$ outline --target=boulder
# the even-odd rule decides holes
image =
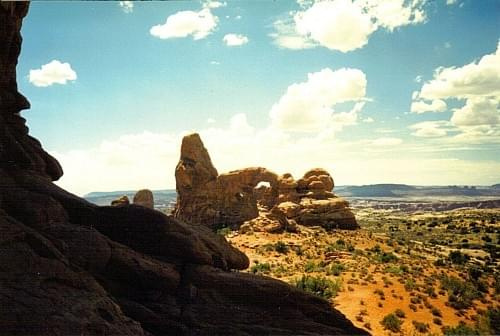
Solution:
[[[116,199],[111,202],[111,206],[122,207],[120,206],[125,206],[130,204],[129,198],[125,195],[122,196]]]
[[[146,189],[142,189],[142,190],[137,191],[133,199],[133,204],[143,206],[152,209],[154,209],[154,199],[153,194],[150,190]]]
[[[248,268],[248,258],[202,224],[189,224],[143,206],[124,204],[120,206],[97,207],[51,183],[62,175],[62,171],[57,161],[45,152],[38,141],[30,137],[24,119],[19,116],[20,111],[29,107],[27,100],[17,91],[16,66],[21,44],[21,23],[28,10],[29,2],[0,2],[0,152],[0,331],[6,335],[234,335],[265,334],[287,335],[291,334],[314,335],[367,334],[357,328],[326,301],[295,289],[283,282],[264,277],[229,271]],[[216,173],[198,153],[186,151],[183,172],[177,174],[183,190],[211,182]],[[194,170],[203,172],[198,177],[183,173]],[[197,167],[190,159],[202,160]]]

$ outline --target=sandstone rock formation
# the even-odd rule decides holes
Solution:
[[[111,204],[113,206],[125,206],[130,204],[129,198],[125,195],[124,195],[112,201]]]
[[[252,219],[258,216],[257,201],[254,189],[260,181],[265,181],[274,186],[277,182],[277,175],[264,168],[248,168],[219,175],[212,163],[209,155],[198,134],[192,134],[183,138],[180,159],[175,171],[177,195],[177,203],[174,212],[175,217],[190,223],[201,224],[211,228],[216,228],[228,226],[238,226],[247,220]]]
[[[248,268],[248,258],[202,225],[188,224],[142,206],[99,207],[67,192],[51,183],[63,174],[59,164],[42,149],[39,142],[29,136],[19,112],[29,106],[25,98],[17,92],[15,70],[21,42],[20,27],[28,8],[28,2],[0,2],[0,298],[0,333],[7,335],[142,335],[293,334],[360,334],[364,333],[322,299],[301,292],[280,281],[254,275],[227,271]]]
[[[322,226],[328,229],[336,228],[343,229],[358,229],[354,214],[350,211],[348,202],[332,194],[334,182],[330,174],[324,169],[316,168],[306,172],[302,178],[296,181],[290,173],[279,176],[264,168],[248,168],[219,175],[212,163],[209,155],[198,134],[185,136],[182,143],[180,160],[176,168],[177,202],[173,216],[191,223],[202,224],[213,229],[227,226],[238,228],[243,225],[242,231],[257,230],[255,231],[281,232],[285,230],[297,230],[296,224]],[[260,182],[267,182],[269,186],[258,186]]]
[[[137,191],[133,199],[133,204],[134,204],[146,207],[152,209],[154,209],[154,199],[153,194],[150,190],[146,189],[142,189],[142,190]]]

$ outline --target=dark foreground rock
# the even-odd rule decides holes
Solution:
[[[27,100],[17,92],[15,69],[21,45],[20,26],[28,8],[28,3],[2,2],[0,6],[0,263],[0,335],[184,335],[249,334],[365,334],[325,301],[301,292],[280,281],[236,272],[249,266],[247,257],[202,225],[189,225],[143,206],[125,204],[118,207],[97,207],[55,186],[52,182],[63,174],[58,162],[43,150],[39,142],[29,136],[24,120],[18,113],[29,106]]]

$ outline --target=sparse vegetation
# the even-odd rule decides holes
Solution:
[[[300,289],[323,298],[329,299],[337,295],[337,292],[342,289],[342,284],[340,280],[333,281],[328,279],[324,277],[317,277],[313,276],[303,275],[301,278],[295,281],[295,286]]]
[[[401,326],[403,322],[394,314],[392,313],[387,315],[386,315],[381,322],[385,329],[395,332],[399,332],[401,330]]]

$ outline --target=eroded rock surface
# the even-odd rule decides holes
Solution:
[[[133,204],[134,204],[146,207],[150,209],[154,209],[154,197],[152,192],[148,189],[142,189],[138,191],[137,191],[133,199]]]
[[[50,181],[61,177],[62,171],[58,163],[43,150],[39,142],[29,136],[25,123],[18,113],[29,106],[27,100],[17,92],[15,70],[21,42],[20,31],[22,19],[27,14],[28,2],[0,2],[0,292],[0,333],[7,335],[206,335],[229,334],[364,334],[324,300],[303,293],[277,280],[229,271],[248,268],[248,258],[203,225],[187,224],[146,207],[134,205],[98,207],[61,189]],[[204,177],[210,179],[212,172],[207,171]]]
[[[281,232],[285,230],[297,230],[297,224],[312,226],[320,226],[330,229],[355,229],[359,228],[354,215],[349,208],[348,202],[333,194],[334,180],[326,170],[317,167],[305,173],[303,177],[296,181],[290,173],[279,176],[265,168],[246,168],[219,175],[212,163],[209,155],[198,133],[185,136],[182,143],[180,160],[176,168],[177,202],[174,212],[175,217],[191,223],[201,224],[213,229],[229,226],[235,228],[243,226],[242,231],[246,232],[251,231]],[[268,186],[258,185],[262,182],[267,182]]]

